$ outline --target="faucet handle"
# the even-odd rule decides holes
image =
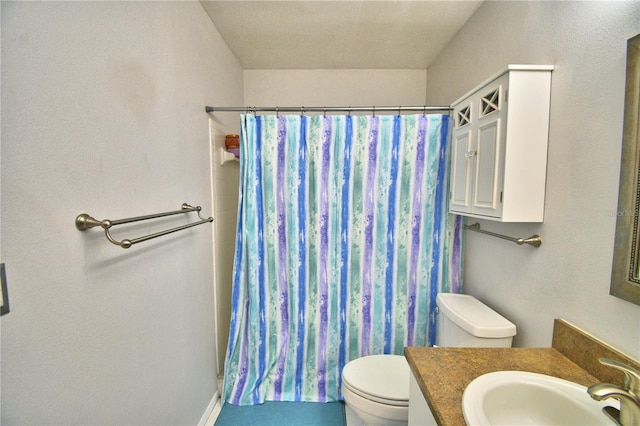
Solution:
[[[617,369],[621,371],[625,374],[625,380],[624,382],[625,388],[632,392],[635,396],[640,396],[640,371],[634,368],[622,363],[615,360],[610,359],[606,358],[599,358],[598,361],[603,365]]]

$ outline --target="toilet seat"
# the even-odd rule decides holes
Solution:
[[[409,385],[410,369],[404,356],[396,355],[371,355],[356,359],[350,362],[343,368],[342,375],[343,385],[352,392],[369,400],[388,405],[407,407],[409,399]]]

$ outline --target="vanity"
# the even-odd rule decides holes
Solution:
[[[598,362],[598,358],[611,358],[640,370],[640,363],[609,346],[563,320],[555,320],[552,348],[485,348],[409,347],[405,348],[405,355],[412,373],[409,408],[409,425],[437,424],[442,425],[465,425],[462,407],[462,396],[465,389],[474,379],[487,373],[510,370],[538,373],[556,377],[585,386],[590,386],[597,383],[604,382],[622,385],[624,376],[621,372],[602,365]]]

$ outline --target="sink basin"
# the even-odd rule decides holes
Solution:
[[[601,410],[606,406],[620,407],[618,401],[611,399],[604,401],[595,401],[588,395],[586,387],[554,377],[535,373],[516,371],[501,371],[483,375],[472,381],[464,391],[462,401],[463,415],[468,425],[610,425],[614,424]]]

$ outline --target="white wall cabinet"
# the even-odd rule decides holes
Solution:
[[[453,114],[453,128],[452,132],[450,213],[505,222],[542,222],[544,212],[551,81],[552,65],[510,65],[506,71],[491,78],[452,104]]]

